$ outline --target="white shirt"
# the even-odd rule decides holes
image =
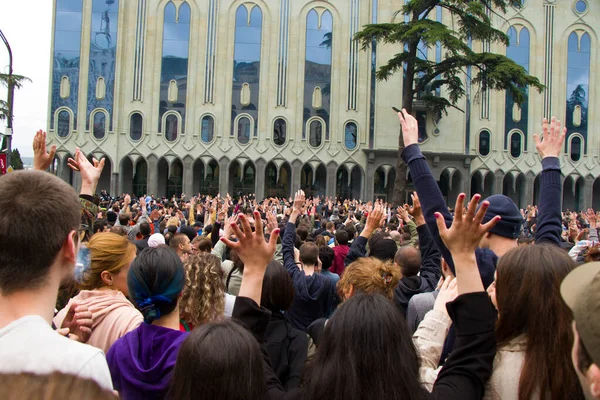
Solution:
[[[0,330],[0,373],[12,373],[29,372],[39,374],[47,374],[56,371],[94,380],[103,388],[113,390],[112,381],[104,353],[100,349],[68,339],[55,332],[48,323],[42,317],[35,315],[29,315],[14,321]]]

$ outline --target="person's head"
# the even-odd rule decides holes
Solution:
[[[212,241],[209,239],[205,237],[200,236],[197,236],[192,240],[191,244],[192,248],[195,253],[210,253],[212,250]]]
[[[319,258],[322,264],[322,270],[325,271],[329,270],[335,258],[335,253],[333,249],[327,246],[320,246],[319,249]]]
[[[399,267],[403,277],[409,277],[417,275],[420,271],[422,259],[421,258],[421,254],[419,250],[411,246],[402,247],[396,252],[394,260],[394,264]]]
[[[575,372],[570,364],[570,352],[573,336],[571,328],[572,314],[561,298],[560,291],[561,281],[575,268],[575,264],[565,251],[554,245],[535,244],[531,246],[516,247],[503,255],[498,261],[495,281],[487,290],[498,310],[498,321],[496,329],[496,337],[499,349],[520,336],[525,335],[528,340],[519,386],[519,392],[522,398],[531,398],[540,387],[545,388],[556,398],[567,398],[580,391]],[[540,370],[548,371],[548,374],[539,374]]]
[[[131,214],[127,213],[121,213],[123,214],[119,214],[118,218],[121,226],[128,226],[130,222],[131,218]]]
[[[150,235],[151,233],[151,229],[150,224],[146,222],[142,222],[139,226],[140,234],[144,237],[146,237]]]
[[[183,265],[175,253],[166,246],[160,246],[156,248],[146,248],[138,255],[132,264],[127,277],[127,282],[129,289],[130,298],[143,315],[145,323],[150,323],[177,310],[178,300],[185,283],[185,275]]]
[[[180,256],[187,254],[192,254],[192,248],[190,240],[187,235],[183,234],[176,234],[170,239],[169,246]]]
[[[106,220],[95,220],[93,226],[93,232],[94,234],[107,231],[108,229],[108,224]]]
[[[355,226],[354,224],[349,222],[345,225],[344,230],[348,233],[349,239],[349,240],[353,240],[356,236],[357,231]]]
[[[86,399],[109,400],[117,400],[118,396],[112,391],[104,389],[94,380],[60,372],[53,372],[49,374],[40,375],[26,372],[20,373],[7,373],[0,374],[0,397],[4,400],[37,399],[49,399],[72,400]]]
[[[600,320],[598,316],[600,312],[600,262],[593,262],[576,267],[564,280],[561,285],[561,294],[564,301],[573,313],[573,320],[572,329],[574,336],[571,354],[571,358],[584,393],[587,399],[600,399]]]
[[[128,234],[124,227],[119,225],[117,225],[110,228],[109,232],[122,236],[127,236]]]
[[[393,261],[395,257],[397,250],[397,245],[395,241],[389,238],[383,237],[371,240],[369,250],[369,256],[376,258],[383,261]]]
[[[315,238],[315,243],[319,248],[328,245],[328,241],[326,240],[325,236],[321,235],[317,235]]]
[[[494,243],[500,240],[515,240],[520,236],[523,221],[523,217],[519,209],[513,201],[505,195],[498,194],[487,197],[485,201],[490,202],[482,223],[487,223],[496,216],[500,216],[501,220],[480,240],[480,247],[484,248],[488,248],[494,245]],[[479,207],[482,206],[480,202]]]
[[[348,245],[349,237],[348,233],[344,229],[340,229],[336,231],[335,235],[335,239],[338,245]]]
[[[327,231],[333,233],[335,228],[335,224],[334,223],[330,221],[331,222],[327,222],[325,227]]]
[[[600,244],[596,244],[588,248],[584,259],[586,263],[594,262],[596,261],[600,261]]]
[[[169,217],[167,224],[167,228],[171,226],[179,227],[180,226],[180,222],[179,218],[175,217],[171,217],[170,219]]]
[[[412,336],[399,310],[390,300],[379,294],[357,294],[340,305],[329,320],[323,334],[323,338],[315,355],[306,370],[305,393],[307,399],[423,399],[419,376],[419,359],[412,341]]]
[[[198,237],[197,231],[192,227],[190,226],[182,226],[180,229],[180,233],[183,234],[185,234],[189,239],[191,242],[194,238]]]
[[[155,248],[161,245],[165,245],[165,237],[160,233],[155,233],[150,236],[148,240],[148,246],[152,248]]]
[[[188,258],[184,264],[186,281],[182,294],[180,304],[180,314],[183,319],[194,326],[198,326],[203,323],[219,320],[223,316],[225,303],[225,289],[223,279],[223,272],[221,268],[221,261],[217,256],[210,254],[198,254]]]
[[[127,296],[128,294],[127,277],[128,271],[132,262],[136,256],[136,246],[125,237],[111,232],[106,232],[93,235],[87,245],[89,252],[89,265],[84,265],[80,274],[76,277],[79,289],[90,290],[108,287],[120,291]]]
[[[263,400],[266,387],[264,379],[263,357],[258,343],[249,331],[232,321],[226,321],[217,323],[207,323],[195,328],[183,343],[179,351],[174,369],[169,392],[166,398],[173,399],[189,399],[197,397],[200,392],[204,400]]]
[[[294,288],[293,283],[287,271],[279,261],[273,260],[268,264],[263,280],[263,284],[261,300],[261,306],[274,312],[283,311],[287,311],[292,305],[294,297]]]
[[[378,293],[383,295],[390,299],[393,299],[393,292],[401,277],[399,269],[390,262],[384,262],[378,259],[371,257],[364,257],[356,260],[346,267],[342,276],[337,285],[337,290],[340,298],[347,299],[357,293],[365,293],[369,294]]]
[[[297,230],[297,234],[302,242],[304,242],[307,240],[308,236],[309,233],[307,228],[304,226],[300,226]]]
[[[52,275],[61,280],[72,275],[77,256],[79,238],[78,231],[80,223],[80,206],[79,201],[72,187],[53,175],[39,171],[28,170],[14,172],[0,177],[0,295],[7,296],[16,292],[38,289],[47,285]]]
[[[315,243],[309,242],[305,242],[307,243],[302,244],[299,249],[300,253],[300,261],[303,265],[308,267],[317,265],[318,258],[319,254],[319,249]]]

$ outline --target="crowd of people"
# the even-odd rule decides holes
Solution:
[[[310,197],[300,190],[289,199],[201,195],[166,198],[125,194],[114,198],[97,186],[104,164],[77,151],[68,165],[82,177],[80,193],[47,171],[52,161],[43,131],[34,138],[34,170],[14,172],[0,178],[0,398],[97,399],[460,399],[600,399],[600,248],[597,231],[600,213],[561,211],[562,182],[559,160],[566,132],[558,120],[542,121],[542,134],[534,137],[542,166],[539,204],[521,210],[505,195],[459,197],[449,209],[418,145],[418,121],[403,110],[399,115],[405,148],[402,154],[416,186],[410,203],[395,208],[385,202]]]

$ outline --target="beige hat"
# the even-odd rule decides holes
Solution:
[[[573,313],[579,335],[587,351],[595,364],[600,366],[600,262],[593,262],[579,266],[566,276],[561,285],[561,294],[563,299]]]

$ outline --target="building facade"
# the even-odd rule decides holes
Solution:
[[[375,70],[398,52],[397,46],[375,45],[363,50],[351,37],[365,24],[392,21],[400,1],[376,0],[55,0],[53,31],[48,135],[58,147],[55,172],[77,187],[77,179],[67,167],[67,160],[78,146],[87,154],[107,159],[99,187],[115,194],[122,192],[166,196],[182,193],[254,193],[258,196],[289,196],[300,187],[308,193],[363,199],[392,198],[399,125],[392,107],[401,104],[402,73],[380,82],[375,79]],[[599,133],[590,128],[600,123],[597,76],[600,60],[597,25],[592,22],[600,20],[600,2],[589,0],[524,0],[524,7],[493,18],[495,25],[510,36],[510,46],[472,41],[472,49],[506,54],[540,79],[547,89],[541,93],[531,89],[523,106],[515,106],[509,93],[486,91],[470,83],[469,70],[465,76],[467,94],[458,106],[466,112],[452,111],[436,123],[418,103],[414,112],[421,123],[420,143],[443,193],[452,203],[459,192],[509,195],[521,208],[538,200],[540,164],[533,139],[543,117],[555,116],[566,122],[569,131],[561,161],[564,175],[563,208],[600,207]],[[443,47],[421,48],[423,56],[438,63],[444,57]],[[437,7],[429,16],[452,26],[451,14]]]

